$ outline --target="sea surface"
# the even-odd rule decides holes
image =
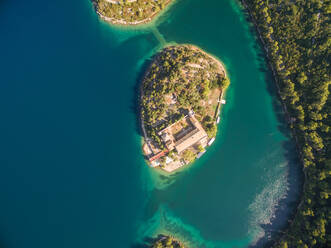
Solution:
[[[114,248],[139,247],[146,237],[152,237],[158,234],[173,234],[190,247],[203,248],[223,248],[260,247],[275,236],[287,223],[287,219],[294,211],[300,191],[300,171],[295,149],[276,94],[276,89],[255,34],[238,2],[234,0],[179,0],[151,24],[140,28],[114,27],[100,20],[95,13],[89,0],[55,0],[51,1],[33,0],[1,0],[0,5],[0,248]],[[137,88],[143,72],[153,55],[166,44],[192,43],[217,57],[224,63],[231,81],[223,108],[217,138],[206,154],[191,166],[171,175],[149,168],[144,161],[141,151],[141,139],[137,116]]]

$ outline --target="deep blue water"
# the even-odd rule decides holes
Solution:
[[[17,248],[128,247],[144,238],[159,233],[172,233],[195,247],[248,247],[266,232],[260,225],[271,223],[278,208],[280,217],[274,221],[276,230],[286,224],[286,218],[293,208],[298,193],[296,155],[287,131],[264,60],[260,56],[261,51],[237,3],[230,0],[217,1],[179,0],[157,23],[143,29],[114,28],[99,20],[88,0],[54,1],[3,0],[0,4],[0,160],[0,245],[5,248]],[[146,62],[161,46],[163,39],[167,42],[194,43],[223,60],[229,73],[231,82],[217,140],[208,153],[190,168],[172,176],[163,176],[147,167],[142,158],[136,115],[136,86]]]

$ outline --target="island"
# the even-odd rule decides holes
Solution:
[[[206,147],[210,145],[214,142],[217,131],[217,125],[220,120],[219,116],[221,104],[225,104],[223,97],[225,91],[229,84],[229,80],[226,76],[226,72],[222,63],[196,46],[190,45],[172,45],[166,47],[155,55],[142,80],[140,87],[140,115],[141,127],[144,137],[143,148],[143,152],[149,164],[153,167],[159,167],[168,172],[172,172],[202,156],[205,152]]]
[[[154,239],[153,238],[152,244],[148,245],[149,248],[185,248],[183,244],[181,242],[170,236],[162,235],[158,235],[158,237]]]
[[[92,0],[95,9],[98,15],[104,20],[113,24],[126,25],[132,25],[145,24],[149,22],[169,4],[172,0],[157,0],[153,1],[145,0]]]

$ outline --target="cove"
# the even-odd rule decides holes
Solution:
[[[213,247],[217,248],[261,246],[286,225],[288,217],[294,209],[299,193],[299,168],[294,147],[278,101],[270,74],[257,41],[237,2],[233,0],[179,0],[154,23],[143,28],[114,27],[100,21],[88,0],[26,1],[1,1],[0,16],[0,70],[1,74],[0,91],[0,163],[0,196],[2,200],[0,207],[0,246],[7,248],[104,247],[135,247],[146,237],[160,232],[171,233],[193,247]],[[224,62],[231,81],[226,97],[227,103],[223,109],[217,139],[205,155],[190,167],[170,176],[151,169],[145,164],[141,152],[141,138],[136,116],[137,88],[141,74],[151,57],[166,44],[193,43]]]

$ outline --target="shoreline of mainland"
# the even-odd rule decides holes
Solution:
[[[274,247],[293,247],[300,244],[304,247],[309,245],[321,247],[325,244],[326,240],[324,240],[325,230],[325,222],[321,221],[321,228],[322,232],[315,234],[315,229],[305,225],[304,232],[307,235],[298,234],[296,230],[299,226],[303,226],[308,221],[316,221],[306,216],[320,216],[325,213],[323,210],[325,205],[323,191],[317,188],[316,195],[321,195],[318,200],[314,199],[307,188],[317,184],[326,178],[317,179],[311,176],[314,173],[323,175],[323,171],[318,167],[323,164],[322,159],[325,154],[319,154],[319,159],[313,156],[309,158],[308,150],[314,155],[319,153],[322,149],[311,144],[315,143],[305,143],[305,139],[308,135],[306,129],[310,128],[306,123],[311,113],[317,114],[303,107],[310,104],[309,99],[300,99],[296,102],[287,101],[290,94],[284,92],[285,87],[284,82],[292,72],[288,65],[289,62],[285,60],[278,64],[277,58],[280,59],[284,52],[284,48],[280,49],[273,46],[277,42],[281,43],[285,40],[287,36],[283,37],[283,41],[275,36],[268,36],[267,31],[262,27],[263,23],[268,23],[269,30],[282,23],[284,19],[268,22],[267,17],[271,20],[275,15],[275,9],[268,10],[268,4],[260,6],[254,9],[255,5],[244,0],[241,0],[242,7],[245,11],[249,20],[253,25],[258,41],[263,49],[267,64],[271,71],[276,89],[276,93],[281,104],[285,119],[290,130],[291,136],[291,140],[295,143],[297,157],[300,167],[300,195],[296,202],[296,204],[288,218],[288,222],[270,241],[268,245]],[[296,58],[293,63],[297,63],[296,73],[300,74],[306,72],[307,68],[303,69],[302,62]],[[300,87],[304,87],[305,83],[294,82],[293,91],[290,95],[296,95],[301,93],[296,84],[301,84]],[[256,16],[261,13],[262,6],[266,10],[261,25]],[[323,144],[326,139],[325,131],[322,130],[318,144]],[[323,12],[320,12],[318,18],[321,22],[327,19]],[[293,108],[298,108],[302,107],[303,117],[293,110]],[[299,27],[299,30],[304,30],[307,24],[300,26],[296,23],[290,27]],[[304,6],[293,4],[297,11],[304,9]],[[323,123],[323,118],[318,120],[319,124]],[[306,237],[313,237],[315,238],[311,241]],[[326,68],[322,67],[318,69],[322,71]],[[321,92],[328,92],[327,88]],[[288,73],[285,77],[284,72]],[[309,66],[308,69],[314,69]],[[295,42],[292,44],[299,44]]]

